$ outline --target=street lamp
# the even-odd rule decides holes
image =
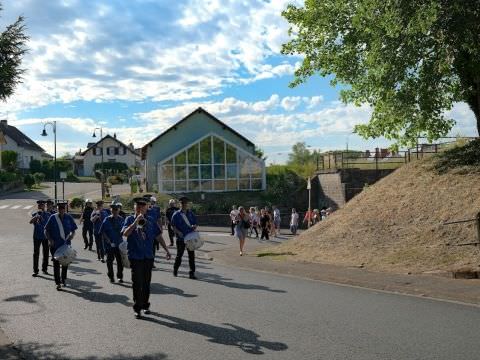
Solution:
[[[102,142],[101,149],[101,188],[102,200],[104,199],[105,195],[104,176],[104,153],[103,144]],[[96,130],[100,130],[100,141],[104,140],[103,139],[103,128],[101,127],[96,127],[93,132],[92,138],[96,138]]]
[[[53,130],[54,138],[54,200],[56,204],[57,198],[57,164],[56,159],[57,161],[56,150],[56,122],[55,120],[53,121],[44,123],[44,127],[41,136],[48,136],[47,132],[46,131],[46,127],[47,125],[51,125]]]

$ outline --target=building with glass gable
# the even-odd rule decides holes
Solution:
[[[265,167],[264,161],[255,155],[255,145],[243,136],[203,109],[199,108],[145,145],[142,149],[142,158],[145,162],[145,169],[146,183],[148,191],[156,190],[169,193],[196,192],[251,191],[264,190],[266,186]]]

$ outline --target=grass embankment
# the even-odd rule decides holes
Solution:
[[[295,253],[287,259],[293,260],[365,267],[374,270],[400,272],[423,272],[440,270],[449,271],[464,267],[479,271],[480,261],[480,250],[478,246],[460,245],[477,241],[475,222],[443,226],[444,222],[475,218],[480,211],[480,139],[461,147],[454,148],[431,158],[408,164],[364,191],[327,219],[294,239],[280,246],[265,250],[274,253]]]

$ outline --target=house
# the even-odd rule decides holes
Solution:
[[[95,176],[95,164],[102,164],[102,152],[103,154],[103,163],[122,163],[126,164],[128,168],[136,166],[141,167],[140,155],[134,149],[133,144],[127,145],[117,139],[116,133],[113,136],[107,135],[95,143],[89,143],[86,150],[82,151],[81,150],[73,157],[74,167],[74,173],[79,176]]]
[[[146,144],[142,149],[142,160],[144,160],[146,183],[148,191],[173,192],[177,193],[188,192],[211,192],[264,190],[266,186],[265,165],[264,160],[255,155],[255,145],[242,135],[200,107]]]
[[[18,154],[17,161],[17,165],[19,169],[26,170],[30,169],[30,162],[33,160],[45,160],[52,159],[52,156],[46,153],[44,149],[37,144],[17,128],[11,125],[8,125],[8,120],[0,120],[0,133],[2,133],[6,143],[1,145],[1,151],[8,150],[14,151]]]

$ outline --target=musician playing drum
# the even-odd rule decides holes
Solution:
[[[33,272],[32,276],[34,277],[38,276],[39,268],[39,263],[40,247],[42,247],[42,252],[43,256],[42,263],[42,273],[48,275],[48,260],[49,256],[48,241],[44,233],[44,228],[48,220],[50,213],[45,211],[45,200],[38,200],[37,203],[38,210],[34,213],[33,213],[29,223],[34,225],[33,238],[34,249],[33,256]]]

